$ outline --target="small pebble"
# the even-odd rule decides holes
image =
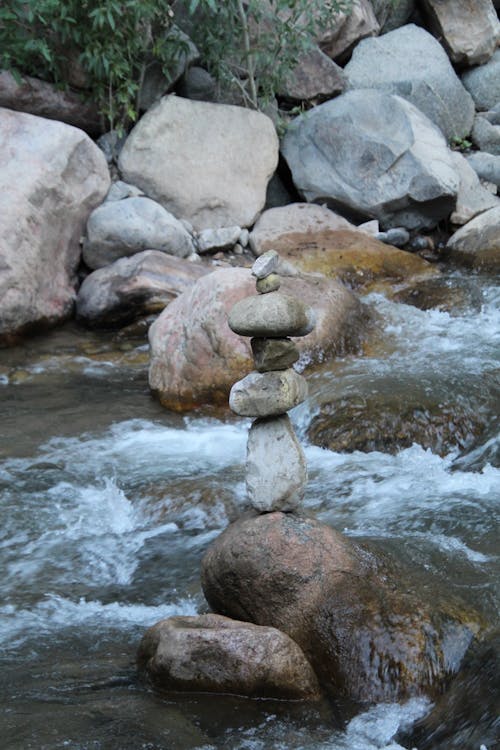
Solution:
[[[269,293],[275,291],[279,289],[281,285],[281,280],[279,275],[272,272],[271,274],[261,279],[257,279],[256,284],[256,289],[260,294],[264,294]]]
[[[269,250],[258,258],[254,263],[251,270],[253,275],[258,279],[262,279],[274,272],[278,266],[279,256],[275,250]]]

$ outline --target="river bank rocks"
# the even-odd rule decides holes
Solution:
[[[286,634],[274,628],[260,626],[212,614],[174,617],[161,621],[145,632],[140,645],[137,659],[139,669],[145,673],[156,688],[167,691],[176,691],[241,695],[259,698],[276,698],[296,700],[313,700],[319,698],[320,690],[316,676],[299,646]]]
[[[455,72],[441,44],[430,34],[420,27],[410,24],[382,36],[365,40],[356,47],[351,60],[345,68],[349,89],[378,90],[402,97],[416,107],[434,123],[448,140],[454,137],[464,137],[470,133],[474,116],[474,103]]]
[[[377,240],[361,227],[357,227],[327,208],[311,204],[298,203],[271,209],[264,212],[256,223],[250,235],[250,246],[257,256],[274,247],[283,260],[291,262],[304,273],[319,273],[337,278],[354,288],[367,287],[375,282],[412,284],[417,278],[434,276],[438,272],[432,265],[416,255],[401,250]]]
[[[83,259],[87,266],[93,270],[109,265],[119,258],[136,254],[146,250],[156,250],[180,257],[186,257],[192,254],[195,249],[192,237],[177,219],[156,202],[146,197],[132,197],[119,200],[106,201],[92,212],[87,223],[87,235],[83,247]]]
[[[477,0],[473,3],[463,0],[423,0],[423,7],[429,20],[431,30],[443,43],[451,59],[454,63],[471,66],[484,64],[491,58],[500,40],[500,26],[497,14],[490,0]]]
[[[228,313],[236,302],[254,293],[256,281],[248,268],[225,268],[217,270],[198,280],[194,286],[171,302],[150,328],[151,362],[149,372],[149,385],[164,406],[179,412],[204,403],[226,404],[231,386],[252,369],[252,354],[249,341],[232,332],[227,323]],[[316,326],[309,336],[296,342],[304,366],[359,348],[367,327],[368,319],[363,307],[357,298],[338,281],[318,276],[299,274],[292,276],[281,276],[280,293],[297,297],[315,310]]]
[[[3,159],[0,175],[1,210],[0,215],[0,343],[12,343],[22,332],[55,325],[71,316],[75,297],[76,272],[80,258],[80,239],[90,212],[104,199],[111,183],[104,155],[84,132],[63,123],[5,109],[0,109],[0,149]]]
[[[119,166],[124,180],[136,185],[173,215],[187,220],[198,230],[238,225],[244,227],[252,225],[258,213],[264,207],[267,184],[276,168],[278,157],[278,140],[272,121],[263,114],[239,107],[187,100],[173,95],[163,98],[148,111],[131,132],[119,156]]]
[[[189,263],[165,253],[153,250],[148,250],[118,260],[89,274],[82,283],[76,299],[76,318],[91,328],[113,328],[122,327],[135,320],[161,311],[177,296],[193,286],[198,279],[211,271],[208,267],[199,263]]]
[[[335,697],[345,696],[357,701],[397,700],[424,692],[437,693],[449,674],[455,672],[477,628],[475,623],[430,606],[412,595],[371,552],[330,528],[313,520],[290,513],[275,512],[238,520],[226,529],[209,548],[202,562],[202,584],[205,595],[213,611],[226,616],[276,628],[286,633],[301,647],[316,673],[322,688]]]
[[[417,229],[434,226],[451,212],[455,205],[459,182],[444,138],[439,129],[413,105],[400,97],[373,90],[351,91],[300,116],[291,123],[282,142],[282,153],[290,168],[294,182],[300,194],[309,202],[324,201],[346,215],[366,219],[377,218],[384,229],[396,226]]]
[[[498,271],[500,267],[500,205],[477,216],[456,232],[447,243],[446,249],[450,259],[460,265],[474,269],[490,271]]]

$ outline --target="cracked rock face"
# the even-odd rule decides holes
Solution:
[[[0,343],[10,343],[25,331],[54,325],[66,319],[72,312],[75,295],[76,273],[80,258],[80,240],[89,214],[104,198],[109,188],[110,178],[104,155],[83,131],[66,124],[0,108],[0,151],[2,158],[0,177],[2,208],[0,219]]]
[[[444,137],[430,120],[405,99],[378,91],[357,90],[349,92],[295,119],[291,124],[283,141],[282,152],[291,170],[295,186],[307,201],[325,202],[358,219],[377,218],[383,228],[402,226],[410,230],[434,226],[454,208],[460,182]]]

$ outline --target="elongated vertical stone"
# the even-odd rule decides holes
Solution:
[[[297,509],[303,497],[307,476],[306,460],[301,446],[295,434],[288,415],[278,417],[255,420],[250,428],[247,447],[246,480],[248,496],[253,508],[261,512],[282,511],[293,511]]]

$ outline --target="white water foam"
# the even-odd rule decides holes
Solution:
[[[122,604],[115,602],[105,604],[97,600],[88,600],[82,597],[77,602],[54,594],[47,594],[43,600],[30,609],[23,609],[10,605],[0,606],[0,643],[4,649],[16,648],[36,634],[37,641],[44,636],[65,630],[96,627],[100,632],[104,629],[127,630],[132,626],[148,627],[165,618],[180,615],[198,615],[198,608],[194,599],[187,597],[172,603],[156,606],[150,606],[139,604]]]

